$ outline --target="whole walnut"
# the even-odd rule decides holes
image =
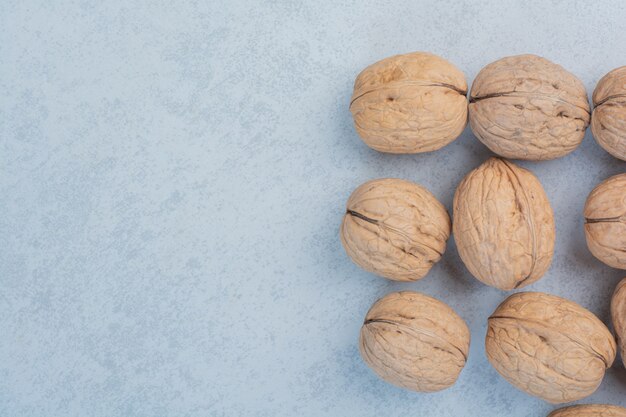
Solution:
[[[499,305],[488,321],[488,329],[486,339],[486,353],[489,361],[500,374],[510,383],[522,391],[552,403],[563,403],[581,399],[593,393],[599,386],[607,369],[612,365],[616,354],[616,346],[614,338],[606,326],[593,314],[574,302],[549,294],[534,292],[521,292],[512,295]]]
[[[503,58],[488,65],[479,72],[472,86],[470,95],[469,118],[472,131],[487,147],[500,156],[513,159],[540,160],[554,159],[570,153],[581,143],[590,120],[590,110],[585,87],[580,80],[560,66],[538,56],[532,55],[520,55]]]
[[[549,267],[553,256],[555,237],[555,226],[552,209],[545,193],[539,181],[531,172],[503,159],[491,158],[468,174],[462,181],[456,191],[453,204],[453,232],[460,257],[468,269],[477,279],[486,284],[504,290],[510,290],[523,287],[540,279]]]
[[[376,302],[367,314],[360,333],[360,352],[365,362],[379,377],[394,385],[419,392],[433,392],[447,388],[454,384],[466,362],[470,343],[470,332],[464,320],[456,314],[454,310],[441,301],[417,292],[404,291],[389,294]]]
[[[600,146],[615,157],[626,161],[626,66],[612,70],[599,81],[593,94],[593,100],[594,108],[591,119],[591,128],[593,135]]]
[[[419,153],[437,150],[451,142],[461,134],[467,122],[467,85],[464,75],[457,67],[440,57],[429,53],[417,52],[386,58],[364,69],[356,79],[350,106],[357,132],[365,143],[375,150],[391,153]]]
[[[412,281],[424,277],[435,263],[440,259],[446,248],[446,242],[450,234],[450,219],[444,206],[426,189],[414,183],[398,179],[378,179],[364,183],[353,192],[347,203],[347,208],[340,230],[340,238],[347,253],[354,262],[365,270],[396,281]]]
[[[617,286],[614,292],[611,302],[611,315],[612,321],[620,351],[623,364],[626,368],[626,278],[624,278]]]
[[[585,233],[587,244],[591,252],[597,259],[614,268],[626,269],[626,174],[619,174],[607,179],[594,188],[588,197],[584,208],[585,228]]]
[[[561,408],[550,413],[547,417],[626,417],[626,408],[612,405],[600,404],[588,404],[586,405],[578,405]]]

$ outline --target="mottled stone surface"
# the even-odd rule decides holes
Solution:
[[[466,129],[459,139],[437,152],[417,155],[388,155],[371,150],[357,136],[349,109],[354,79],[362,68],[387,56],[419,50],[432,51],[458,65],[471,84],[480,68],[504,56],[533,52],[560,64],[581,79],[589,93],[606,72],[625,64],[626,48],[623,37],[626,4],[615,0],[592,6],[587,2],[406,2],[214,2],[116,1],[104,2],[3,0],[0,5],[0,416],[9,416],[418,416],[542,416],[554,408],[509,386],[486,361],[483,341],[489,316],[506,295],[475,280],[462,264],[452,238],[444,256],[422,281],[396,284],[359,269],[344,253],[337,235],[348,196],[359,184],[377,177],[406,178],[427,188],[451,211],[454,190],[463,177],[492,154]],[[448,303],[469,325],[473,339],[467,364],[454,387],[436,394],[419,394],[397,388],[377,378],[359,358],[358,340],[363,318],[373,302],[388,292],[416,290]],[[588,132],[579,149],[555,161],[518,163],[538,176],[555,211],[556,245],[552,266],[542,279],[524,289],[563,296],[585,306],[608,324],[610,296],[624,274],[597,261],[585,246],[582,211],[587,194],[603,179],[625,171],[626,166],[599,147]],[[626,405],[626,372],[617,359],[597,392],[584,402]]]

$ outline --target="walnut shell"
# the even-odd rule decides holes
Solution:
[[[347,208],[340,230],[340,238],[347,253],[354,262],[365,270],[396,281],[412,281],[424,277],[445,251],[447,240],[450,234],[450,219],[444,206],[426,189],[414,183],[398,179],[377,179],[363,184],[354,191],[347,202]]]
[[[612,405],[600,404],[587,404],[585,405],[578,405],[561,408],[550,413],[547,417],[626,417],[626,408]]]
[[[459,254],[466,267],[477,279],[486,284],[504,290],[510,290],[523,287],[540,279],[549,267],[553,256],[555,239],[555,226],[552,208],[538,179],[529,171],[501,158],[491,158],[468,174],[462,181],[456,191],[453,204],[453,232]]]
[[[599,81],[593,94],[593,100],[594,108],[591,119],[591,129],[594,137],[600,146],[615,157],[626,161],[626,66],[612,70]]]
[[[616,354],[616,346],[614,338],[606,326],[592,313],[574,302],[549,294],[534,292],[520,292],[512,295],[502,302],[488,320],[488,329],[486,339],[486,353],[489,361],[500,374],[511,384],[523,391],[552,403],[561,403],[578,400],[592,394],[599,386],[607,369],[612,365]]]
[[[404,291],[389,294],[376,302],[367,314],[360,333],[360,353],[367,365],[382,379],[397,386],[420,392],[433,392],[447,388],[454,384],[466,362],[469,350],[470,332],[465,322],[451,307],[436,299],[416,292]]]
[[[392,153],[419,153],[437,150],[450,143],[462,133],[467,122],[467,85],[464,75],[457,67],[440,57],[423,51],[386,58],[364,69],[356,79],[350,106],[357,132],[367,145],[378,151]]]
[[[611,317],[621,355],[622,361],[626,368],[626,278],[624,278],[617,286],[612,297],[611,304]]]
[[[588,197],[584,208],[585,226],[585,233],[587,244],[591,252],[597,259],[614,268],[626,269],[626,174],[619,174],[607,179],[594,188]]]
[[[582,141],[591,116],[585,88],[580,80],[560,66],[538,56],[532,55],[521,55],[503,58],[488,65],[479,72],[472,86],[470,95],[469,118],[471,128],[475,135],[491,150],[501,156],[514,159],[543,160],[558,158],[572,152]]]

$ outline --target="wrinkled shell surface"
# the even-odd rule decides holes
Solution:
[[[377,375],[389,383],[411,390],[422,392],[432,392],[442,390],[454,384],[466,362],[470,341],[470,332],[465,322],[448,305],[434,298],[416,292],[404,291],[390,294],[379,300],[373,305],[367,314],[360,333],[360,351],[364,360]]]
[[[503,58],[488,65],[481,70],[473,83],[470,95],[469,115],[470,125],[475,135],[490,149],[498,155],[514,159],[537,160],[555,159],[571,152],[581,143],[590,119],[590,110],[584,85],[580,80],[560,66],[538,56],[532,55],[521,55]]]
[[[552,403],[563,403],[581,399],[593,393],[601,383],[606,369],[612,365],[616,354],[616,346],[612,335],[608,329],[595,315],[572,301],[544,293],[530,292],[522,292],[511,295],[500,305],[488,320],[488,330],[486,338],[486,353],[489,360],[496,370],[510,383],[521,390]]]
[[[590,194],[587,199],[584,210],[586,239],[589,249],[596,258],[613,268],[626,269],[626,174],[619,174],[608,179],[599,184]]]
[[[591,121],[591,127],[593,135],[599,145],[612,155],[622,160],[626,160],[626,66],[615,69],[608,73],[599,81],[593,94],[593,100],[594,108]]]
[[[366,144],[375,150],[391,153],[417,153],[434,151],[450,143],[460,135],[467,122],[467,84],[463,73],[452,64],[440,57],[428,53],[416,52],[408,54],[389,57],[366,68],[357,77],[350,106],[357,132]]]
[[[626,417],[626,408],[612,405],[600,404],[590,404],[586,405],[578,405],[562,408],[554,411],[549,414],[548,417]]]
[[[623,364],[626,368],[626,291],[626,278],[624,278],[618,285],[615,290],[611,302],[611,315],[612,321],[620,351]]]
[[[347,253],[356,264],[368,271],[393,280],[402,281],[412,281],[424,277],[435,263],[440,259],[446,248],[446,242],[450,234],[450,219],[444,206],[426,189],[414,183],[398,179],[378,179],[366,183],[358,187],[349,198],[340,231],[341,240]]]
[[[453,231],[460,257],[470,272],[483,283],[504,290],[510,290],[527,286],[542,277],[550,265],[554,249],[555,235],[555,227],[552,208],[539,181],[531,172],[503,159],[491,158],[468,174],[462,181],[456,191],[453,204],[454,216]]]

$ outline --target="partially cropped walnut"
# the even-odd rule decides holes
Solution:
[[[586,405],[578,405],[561,408],[550,413],[547,417],[626,417],[626,408],[612,405],[600,404],[588,404]]]
[[[440,259],[445,250],[451,227],[449,217],[444,207],[428,190],[414,183],[398,179],[378,179],[363,184],[354,191],[347,202],[347,208],[340,230],[340,237],[346,252],[356,264],[366,270],[390,279],[400,281],[412,281],[424,277],[435,263]]]
[[[626,174],[619,174],[607,179],[594,188],[588,197],[584,208],[585,226],[585,233],[588,247],[596,258],[613,268],[626,269]]]
[[[622,361],[626,368],[626,278],[624,278],[617,286],[614,292],[611,302],[611,317],[621,355]]]
[[[462,181],[456,191],[453,204],[453,232],[460,257],[470,272],[483,283],[504,290],[510,290],[526,286],[541,278],[550,265],[554,249],[555,227],[552,208],[539,181],[531,172],[503,159],[491,158],[468,174]]]
[[[591,120],[591,127],[593,135],[600,146],[615,157],[626,161],[626,66],[611,71],[602,78],[597,85],[593,95],[593,100],[594,108]]]
[[[368,146],[379,151],[391,153],[419,153],[437,150],[451,142],[461,134],[467,122],[467,84],[463,73],[452,64],[440,57],[428,53],[417,52],[386,58],[364,69],[356,79],[350,106],[357,132]]]
[[[607,369],[612,365],[616,354],[616,346],[614,338],[606,326],[593,314],[574,302],[549,294],[534,292],[520,292],[512,295],[499,305],[488,321],[488,329],[486,339],[486,354],[491,364],[508,382],[523,391],[552,403],[563,403],[581,399],[593,393],[599,386]]]
[[[377,375],[386,381],[397,386],[420,392],[433,392],[447,388],[454,384],[466,362],[470,343],[470,332],[465,322],[449,306],[434,298],[416,292],[404,291],[390,294],[379,300],[373,305],[367,314],[360,333],[360,351],[364,360]]]
[[[571,152],[581,143],[590,120],[590,110],[584,85],[580,80],[560,66],[538,56],[532,55],[521,55],[503,58],[488,65],[481,70],[473,83],[470,95],[469,115],[470,125],[475,135],[491,150],[501,156],[514,159],[537,160],[555,159]]]

